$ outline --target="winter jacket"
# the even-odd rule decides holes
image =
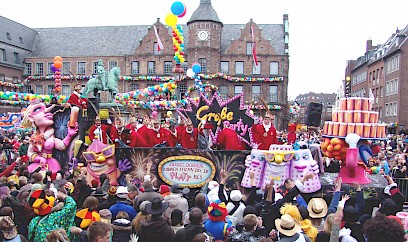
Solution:
[[[232,232],[226,241],[227,242],[256,242],[263,238],[266,238],[263,236],[258,236],[253,232],[241,231],[243,232],[234,231],[233,234]]]
[[[111,226],[113,230],[112,242],[116,242],[129,241],[131,233],[132,226],[131,225],[131,221],[130,221],[126,219],[116,219]]]
[[[233,226],[231,221],[229,219],[227,222],[217,221],[208,220],[204,222],[204,228],[212,235],[213,235],[214,240],[220,240],[224,241],[224,240],[228,235],[228,233],[232,230]]]
[[[158,197],[162,200],[163,200],[163,196],[160,194],[156,192],[152,189],[148,189],[150,190],[144,190],[146,191],[141,194],[140,194],[137,196],[133,206],[137,213],[138,211],[139,213],[139,205],[144,201],[148,201],[152,202],[154,198]]]
[[[310,238],[305,235],[306,234],[301,233],[297,233],[294,235],[289,237],[285,237],[277,241],[278,242],[311,242]]]
[[[176,209],[179,209],[183,214],[183,218],[187,212],[189,208],[187,199],[182,196],[181,194],[177,194],[171,193],[171,194],[165,197],[164,200],[165,201],[169,203],[169,205],[168,207],[163,214],[163,217],[168,220],[170,220],[172,211]]]
[[[109,210],[112,214],[112,219],[115,219],[118,212],[123,211],[127,212],[129,216],[129,219],[132,220],[136,217],[136,213],[133,207],[129,205],[128,205],[123,201],[118,201],[117,203],[109,208]]]
[[[165,218],[159,217],[161,218],[153,218],[150,220],[144,221],[141,223],[141,227],[139,231],[139,238],[138,242],[158,242],[156,241],[165,242],[173,242],[174,234],[174,232],[167,220],[163,219]]]
[[[181,242],[190,242],[197,234],[205,232],[207,230],[201,225],[197,225],[189,224],[184,227],[184,228],[179,230],[175,235],[175,237],[174,241]]]

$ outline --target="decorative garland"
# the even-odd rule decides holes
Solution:
[[[5,91],[7,92],[0,91],[0,103],[2,104],[17,105],[27,105],[31,100],[35,99],[39,99],[45,103],[49,103],[51,100],[53,96],[49,95],[44,95],[27,93],[13,92]],[[68,97],[61,95],[59,95],[57,101],[60,103],[65,103],[68,98]]]
[[[284,81],[284,77],[235,77],[231,76],[221,73],[214,74],[197,74],[203,79],[209,80],[218,78],[226,80],[232,82],[267,82],[265,83],[274,82],[279,82]],[[122,81],[147,81],[168,82],[174,79],[170,76],[121,76],[120,79]],[[94,75],[76,75],[75,77],[72,75],[61,75],[61,80],[73,80],[76,78],[78,80],[87,80],[91,79],[95,77]],[[41,76],[37,76],[28,76],[25,81],[26,82],[32,81],[47,80],[53,80],[55,79],[54,75]],[[183,76],[181,80],[190,79],[189,77]]]
[[[20,88],[24,86],[24,84],[20,83],[22,84],[14,84],[10,82],[6,82],[0,81],[0,86],[10,87],[15,88]]]
[[[119,102],[127,101],[140,100],[141,98],[145,98],[155,96],[155,97],[160,96],[165,95],[170,92],[171,94],[177,87],[177,85],[172,81],[169,82],[160,84],[142,89],[140,89],[133,91],[125,93],[119,93],[115,96],[115,100]]]
[[[131,106],[131,107],[147,109],[153,110],[157,109],[170,110],[180,109],[178,108],[185,107],[189,102],[189,101],[185,99],[181,99],[183,100],[172,101],[168,101],[164,100],[160,101],[134,101],[134,100],[118,102],[121,104],[125,106]],[[198,102],[200,98],[195,98],[191,100],[194,102]]]
[[[218,87],[212,84],[208,83],[204,84],[201,86],[205,89],[206,88],[210,88],[212,92],[213,91],[217,91],[218,89]],[[186,93],[185,92],[185,97],[188,97],[190,93],[191,92],[195,90],[199,90],[199,87],[196,85],[192,86],[189,86]]]
[[[263,110],[265,109],[264,105],[259,104],[253,105],[255,104],[251,104],[247,106],[248,108],[253,109],[259,109],[257,110],[261,109]],[[283,108],[279,105],[268,105],[268,109],[271,110],[280,110]]]

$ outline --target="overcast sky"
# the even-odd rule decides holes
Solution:
[[[374,45],[383,43],[398,28],[403,29],[408,23],[407,0],[266,0],[212,0],[212,4],[223,24],[245,24],[252,18],[257,24],[277,24],[282,23],[282,14],[289,13],[289,50],[290,54],[289,97],[293,99],[299,94],[311,91],[331,93],[336,92],[344,76],[345,67],[348,59],[355,59],[365,53],[366,39],[372,39]],[[170,6],[175,0],[70,0],[65,1],[49,0],[1,0],[0,15],[32,28],[84,26],[104,26],[153,24],[159,16],[164,24],[164,18],[170,11]],[[185,24],[199,4],[200,0],[181,0],[187,7],[187,15],[178,23]]]

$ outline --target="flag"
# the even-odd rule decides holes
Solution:
[[[253,59],[255,66],[258,66],[258,62],[256,54],[256,44],[254,34],[254,30],[253,25],[251,25],[251,29],[252,45],[252,53]]]
[[[157,51],[160,51],[164,49],[162,48],[164,48],[162,43],[159,37],[157,29],[155,25],[153,25],[154,29],[157,42],[158,46],[157,44]]]

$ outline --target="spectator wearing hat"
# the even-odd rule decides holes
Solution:
[[[244,227],[242,231],[240,231],[236,230],[231,233],[226,241],[229,242],[250,241],[258,241],[262,238],[266,237],[257,233],[256,232],[258,224],[259,226],[259,221],[255,214],[247,214],[243,219],[243,223]]]
[[[301,231],[301,225],[289,215],[287,214],[283,214],[280,219],[276,219],[275,221],[275,225],[280,234],[280,238],[277,242],[291,242],[300,241],[311,242],[310,238],[305,235],[306,234],[300,233],[298,232]],[[302,235],[303,239],[299,239]]]
[[[203,212],[198,208],[193,208],[189,213],[189,223],[183,228],[177,231],[175,235],[175,241],[182,242],[189,242],[198,234],[202,233],[206,231],[202,224],[203,218]]]
[[[136,212],[134,208],[126,203],[128,195],[128,192],[127,187],[121,186],[120,185],[116,191],[116,195],[118,199],[118,201],[112,206],[109,209],[112,214],[112,217],[115,218],[119,211],[124,211],[128,213],[130,221],[131,220],[133,220],[136,216]]]
[[[8,216],[0,216],[0,225],[1,237],[2,241],[20,241],[24,242],[28,240],[22,235],[18,233],[17,228],[12,218]]]
[[[110,207],[106,197],[107,197],[107,193],[103,191],[103,189],[99,187],[94,191],[93,191],[91,195],[98,199],[99,206],[98,204],[98,209],[99,211],[103,209],[109,209],[109,207]]]
[[[130,237],[132,230],[131,232],[132,227],[131,222],[129,219],[129,215],[125,212],[123,211],[119,211],[117,215],[115,220],[113,221],[112,226],[113,231],[112,242],[116,242],[129,241]]]
[[[147,221],[151,219],[151,215],[146,212],[146,205],[150,203],[149,201],[143,201],[140,205],[140,211],[132,222],[132,234],[134,234],[137,238],[139,235],[141,223],[144,221]]]
[[[136,199],[134,203],[134,208],[137,212],[141,211],[139,209],[139,205],[144,201],[148,201],[152,202],[154,198],[159,198],[162,200],[163,200],[163,196],[160,194],[154,191],[152,182],[150,180],[146,180],[145,182],[144,180],[142,187],[143,185],[144,192],[136,197]]]
[[[323,218],[327,216],[328,209],[327,205],[324,199],[320,198],[313,198],[309,201],[307,209],[309,213],[309,216],[311,219],[312,224],[319,230],[317,231],[322,231],[324,223],[323,222]]]
[[[298,207],[290,203],[285,203],[280,209],[280,213],[282,214],[286,214],[290,215],[293,219],[300,223],[301,227],[301,230],[297,232],[299,232],[303,231],[313,242],[316,238],[318,233],[317,229],[312,226],[311,222],[308,218],[308,213],[306,208],[300,206]]]
[[[170,218],[171,214],[174,209],[178,209],[182,211],[183,217],[187,212],[189,208],[187,199],[182,196],[179,184],[174,183],[171,188],[170,195],[165,197],[164,199],[169,205],[168,207],[163,214],[164,218],[170,221]]]
[[[74,220],[76,226],[71,227],[70,230],[74,235],[74,240],[85,241],[87,240],[87,237],[86,230],[91,223],[96,221],[100,221],[100,216],[97,210],[99,204],[97,198],[92,196],[88,196],[85,200],[83,204],[82,209],[77,212]]]
[[[141,222],[139,242],[161,241],[162,242],[172,242],[174,237],[174,232],[167,220],[162,217],[163,212],[167,209],[169,205],[166,201],[162,201],[159,197],[155,197],[152,202],[147,204],[145,209],[148,214],[151,214],[151,219]]]
[[[204,223],[204,227],[207,231],[213,235],[215,240],[225,240],[228,236],[228,235],[233,228],[233,224],[230,220],[226,220],[226,218],[228,214],[225,203],[223,202],[218,201],[218,202],[211,203],[208,209],[209,220],[205,221]]]
[[[100,210],[99,211],[100,219],[102,222],[110,224],[112,219],[112,213],[108,210],[110,209],[102,209]]]
[[[159,189],[159,193],[164,197],[166,197],[166,196],[170,195],[170,187],[166,185],[160,185]]]
[[[232,190],[230,194],[230,200],[227,205],[228,216],[227,219],[230,219],[233,223],[235,225],[239,223],[242,223],[243,219],[243,213],[246,207],[242,200],[242,195],[240,191],[238,190]]]

